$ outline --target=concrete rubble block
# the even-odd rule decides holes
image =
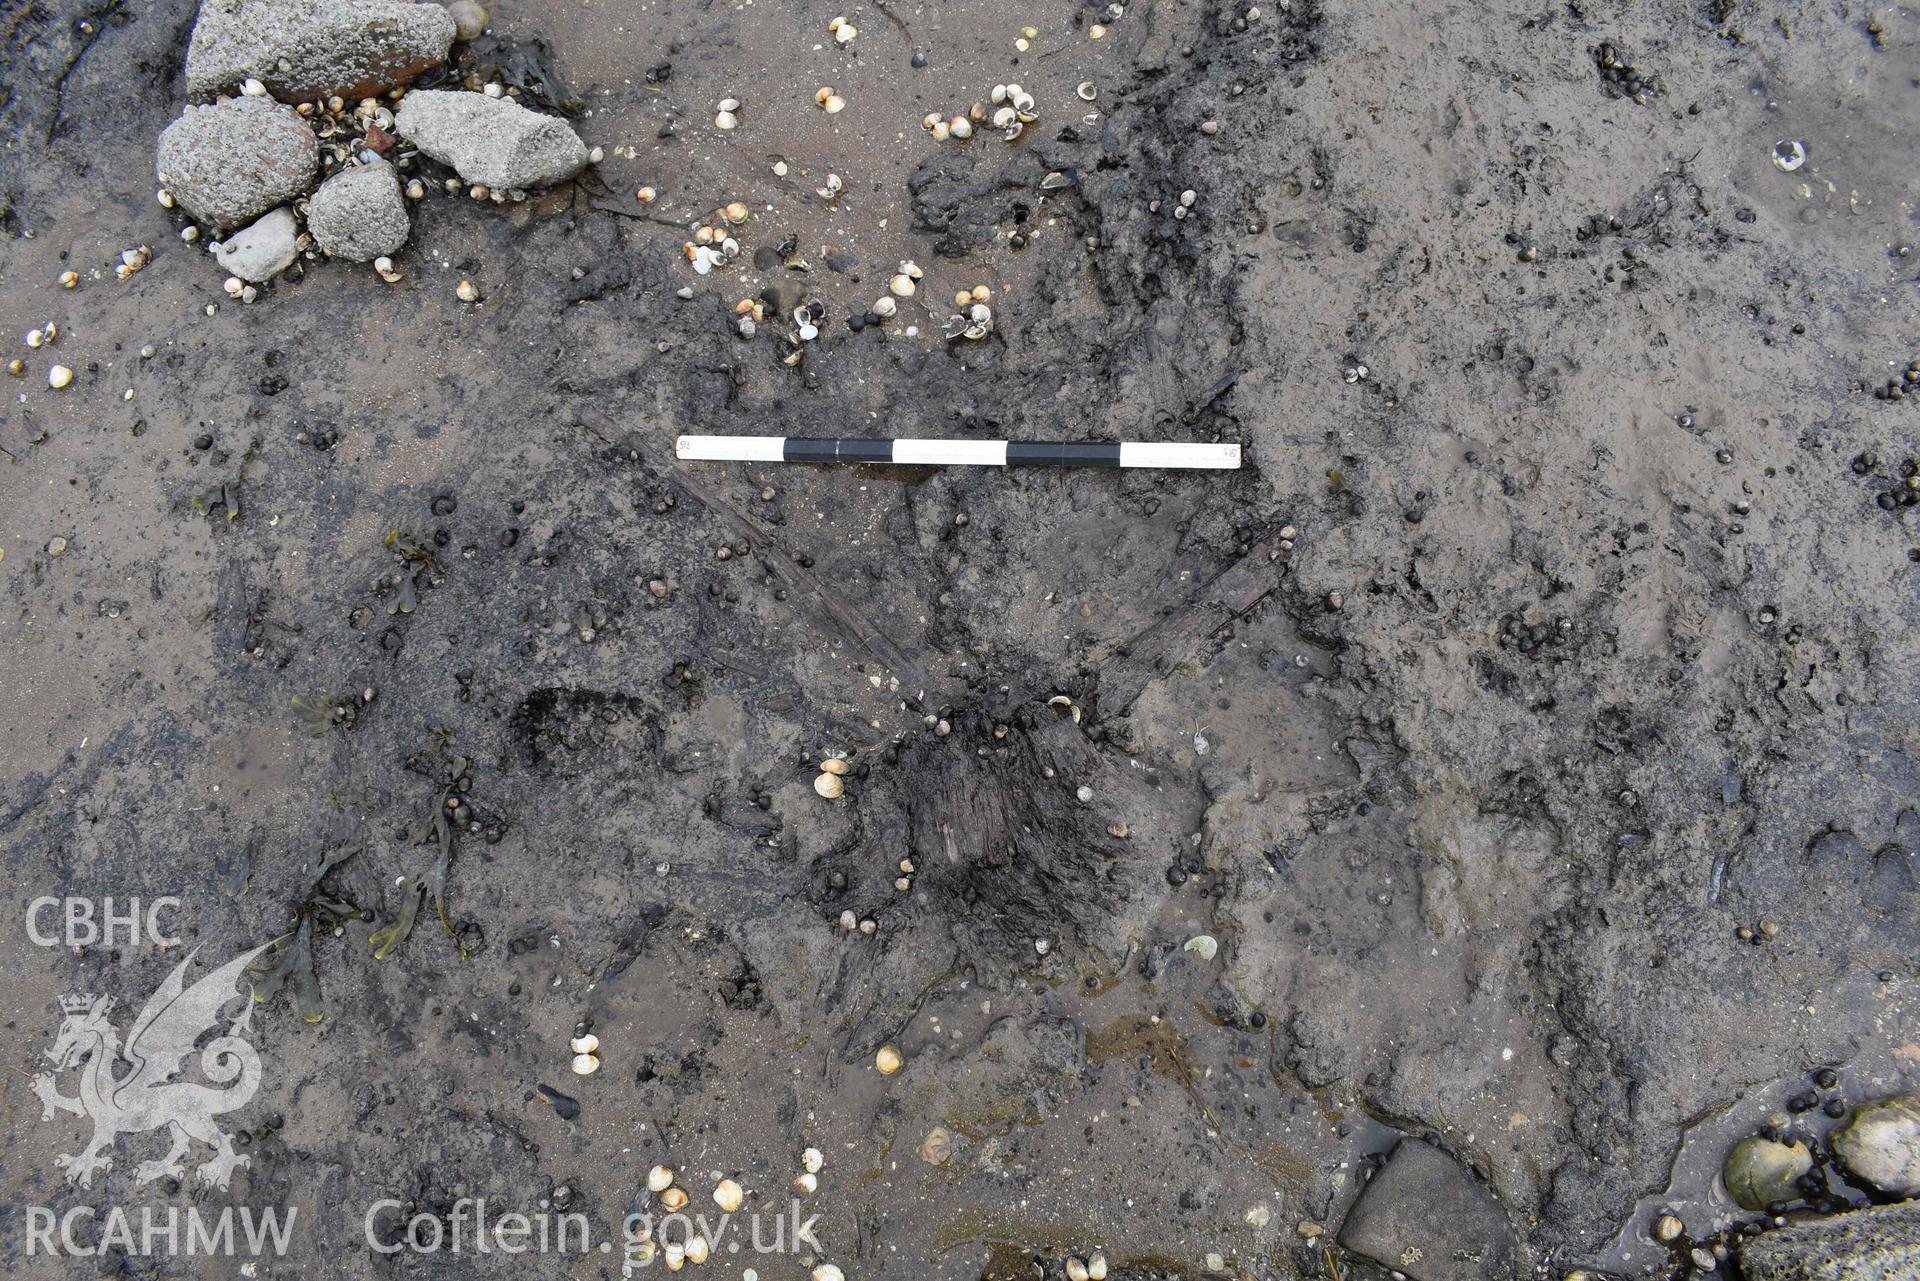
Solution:
[[[1920,1202],[1863,1209],[1794,1224],[1754,1237],[1742,1246],[1738,1259],[1746,1281],[1911,1281],[1920,1276]]]
[[[222,230],[242,225],[304,193],[317,173],[319,142],[304,120],[290,109],[268,99],[241,97],[212,106],[190,107],[161,133],[156,166],[159,180],[186,211],[203,223]]]
[[[397,175],[387,162],[377,159],[341,171],[328,179],[310,199],[307,218],[308,227],[321,249],[331,256],[362,262],[399,251],[410,232],[410,218]]]
[[[248,78],[260,79],[274,96],[289,102],[322,99],[335,94],[351,100],[377,95],[408,84],[423,72],[445,60],[455,32],[455,21],[442,5],[391,0],[203,0],[187,53],[186,72],[188,95],[201,100],[237,88]]]
[[[502,189],[544,187],[569,179],[588,163],[588,149],[565,121],[529,109],[511,100],[462,91],[416,91],[405,96],[396,115],[396,131],[429,156],[454,168],[464,182]]]

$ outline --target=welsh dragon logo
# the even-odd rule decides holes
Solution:
[[[213,1149],[213,1156],[195,1169],[198,1182],[225,1190],[235,1170],[251,1162],[233,1151],[231,1137],[215,1124],[214,1118],[247,1105],[262,1079],[259,1056],[242,1034],[250,1032],[251,1001],[225,1032],[199,1050],[201,1070],[211,1085],[175,1080],[205,1034],[218,1026],[224,1008],[239,995],[239,976],[266,946],[241,955],[188,988],[184,976],[197,951],[190,952],[147,1001],[131,1025],[124,1046],[108,1017],[114,998],[79,994],[62,998],[63,1021],[54,1045],[47,1052],[59,1072],[79,1067],[78,1097],[60,1095],[53,1072],[36,1075],[32,1087],[43,1103],[42,1121],[52,1119],[56,1110],[93,1119],[93,1138],[79,1155],[63,1154],[55,1159],[68,1182],[89,1188],[95,1173],[111,1167],[111,1151],[120,1136],[164,1128],[171,1132],[171,1147],[162,1159],[142,1161],[135,1171],[138,1184],[166,1177],[182,1177],[194,1140]],[[115,1072],[122,1060],[129,1066],[122,1075]]]

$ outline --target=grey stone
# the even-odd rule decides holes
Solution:
[[[264,98],[240,97],[212,106],[190,107],[161,133],[156,168],[160,182],[194,218],[221,230],[241,225],[307,191],[318,167],[319,142],[304,120],[291,109]]]
[[[1859,1210],[1791,1225],[1748,1240],[1738,1258],[1746,1281],[1911,1281],[1920,1276],[1920,1202]]]
[[[408,84],[426,69],[444,61],[455,32],[454,19],[438,4],[383,0],[203,0],[187,53],[186,74],[189,95],[201,99],[233,88],[249,77],[260,79],[273,95],[287,101],[315,100],[335,94],[354,100]]]
[[[246,227],[234,232],[221,241],[215,254],[216,261],[223,270],[246,281],[265,282],[292,264],[295,258],[298,228],[291,208],[283,206],[270,212]]]
[[[395,252],[406,242],[411,221],[396,173],[386,161],[377,158],[371,162],[343,170],[325,181],[309,202],[307,225],[321,248],[331,256],[362,262]]]
[[[1402,1139],[1379,1174],[1370,1182],[1348,1214],[1339,1235],[1340,1245],[1418,1281],[1511,1281],[1515,1274],[1516,1243],[1505,1212],[1467,1169],[1449,1155],[1422,1141]]]
[[[464,181],[496,188],[528,188],[546,186],[570,178],[587,163],[589,151],[565,121],[530,110],[509,99],[462,91],[416,91],[405,96],[396,117],[396,130],[430,157],[452,166]]]
[[[1844,1125],[1832,1132],[1831,1142],[1834,1152],[1850,1174],[1890,1196],[1905,1197],[1920,1196],[1920,1095],[1898,1095],[1860,1106]]]
[[[489,18],[488,11],[474,0],[453,0],[446,7],[455,24],[457,40],[469,42],[483,34]]]
[[[1760,1136],[1750,1136],[1741,1140],[1731,1149],[1723,1167],[1723,1181],[1739,1205],[1757,1213],[1776,1201],[1798,1200],[1797,1181],[1808,1173],[1813,1163],[1812,1154],[1802,1142],[1784,1143]]]

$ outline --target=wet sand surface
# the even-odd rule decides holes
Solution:
[[[232,1259],[28,1257],[25,1207],[298,1206],[295,1245],[257,1276],[619,1277],[619,1225],[665,1160],[703,1211],[724,1174],[772,1221],[816,1147],[819,1253],[721,1253],[695,1269],[784,1280],[829,1260],[851,1277],[1048,1278],[1099,1249],[1117,1277],[1384,1278],[1333,1238],[1383,1156],[1409,1135],[1451,1152],[1509,1222],[1519,1275],[1680,1275],[1696,1240],[1750,1219],[1715,1181],[1721,1156],[1825,1065],[1843,1101],[1916,1088],[1917,506],[1880,507],[1920,451],[1917,397],[1876,397],[1920,350],[1920,18],[1896,6],[1378,4],[1076,5],[502,4],[463,71],[544,45],[580,136],[606,156],[577,181],[502,205],[429,190],[390,285],[365,267],[316,259],[243,306],[154,196],[153,140],[179,109],[192,4],[49,3],[7,12],[0,200],[0,332],[27,369],[0,382],[0,839],[12,920],[1,933],[3,1267],[18,1277],[234,1276]],[[120,1032],[190,948],[198,974],[289,935],[298,961],[250,1017],[260,1090],[229,1122],[250,1161],[223,1191],[134,1175],[166,1139],[127,1133],[87,1189],[56,1166],[91,1130],[34,1096],[69,991],[111,995]],[[1234,474],[830,468],[674,462],[680,432],[1235,441],[1247,465]],[[581,1212],[610,1253],[381,1255],[363,1231],[484,1197],[493,1213]],[[176,945],[38,946],[26,928],[34,898],[175,898]],[[936,142],[921,126],[1016,81],[1036,100],[1025,135]],[[682,253],[692,225],[742,201],[741,257],[703,278]],[[940,336],[956,289],[991,288],[995,332],[975,343]],[[848,331],[905,259],[925,277],[887,326]],[[785,310],[813,298],[828,317],[795,365]],[[1646,1235],[1662,1208],[1682,1208],[1690,1236],[1671,1251]],[[779,299],[751,341],[734,331],[740,299]],[[1648,85],[1639,102],[1603,74],[1603,44]],[[600,1039],[598,1072],[568,1071],[581,1025]],[[815,793],[825,755],[849,760],[841,799]],[[376,957],[376,937],[416,907],[412,932]],[[112,267],[139,244],[153,261],[122,283]],[[755,260],[790,239],[807,270]]]

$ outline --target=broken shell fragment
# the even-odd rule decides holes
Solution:
[[[881,1046],[875,1055],[875,1068],[883,1075],[891,1075],[899,1071],[904,1062],[900,1053],[892,1044]]]
[[[738,1211],[743,1203],[744,1195],[741,1185],[732,1179],[724,1179],[715,1186],[712,1196],[715,1202],[722,1211],[730,1214]]]
[[[828,773],[821,773],[814,781],[814,788],[817,794],[826,799],[838,799],[844,794],[844,786],[838,776]]]
[[[1081,100],[1090,102],[1095,100],[1097,96],[1097,87],[1093,81],[1083,81],[1076,88],[1076,94]]]
[[[919,1157],[929,1165],[940,1166],[946,1165],[951,1157],[954,1144],[954,1135],[946,1127],[936,1125],[926,1135],[919,1149]]]
[[[1071,171],[1051,171],[1043,178],[1040,185],[1042,190],[1058,190],[1073,186],[1075,182],[1075,177]]]
[[[664,1164],[658,1164],[649,1171],[647,1183],[649,1190],[654,1193],[661,1193],[673,1185],[674,1173],[670,1167]]]

